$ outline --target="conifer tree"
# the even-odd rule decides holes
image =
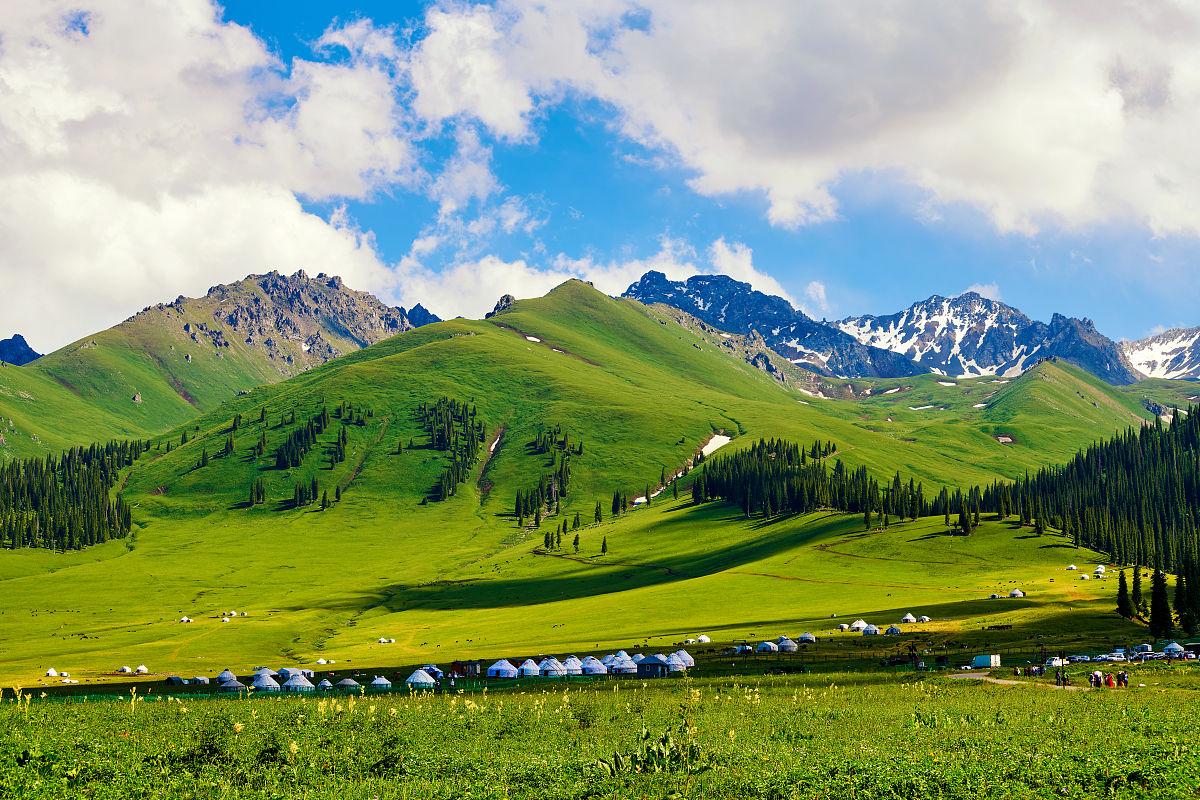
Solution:
[[[1172,613],[1168,598],[1165,574],[1160,570],[1155,570],[1152,577],[1151,605],[1150,609],[1149,632],[1155,639],[1161,639],[1169,636],[1173,628]]]
[[[341,502],[341,492],[340,483],[335,486],[335,502]]]
[[[598,500],[596,504],[594,515],[594,519],[596,524],[600,524],[603,520],[602,513],[602,503]]]
[[[322,511],[327,510],[329,506],[328,491],[326,490],[322,492],[321,507]]]
[[[1128,619],[1132,619],[1134,615],[1134,609],[1132,601],[1130,597],[1129,589],[1125,571],[1121,570],[1119,574],[1119,578],[1117,600],[1117,613],[1124,618]]]
[[[601,554],[603,555],[607,554],[608,550],[607,543],[607,539],[605,535],[602,540]]]
[[[209,456],[206,448],[202,450],[202,455],[200,461],[200,467],[207,467],[209,463]]]
[[[580,542],[580,537],[578,533],[574,537],[573,545],[575,554],[579,554]]]
[[[1145,603],[1142,588],[1142,581],[1141,568],[1135,565],[1132,586],[1131,600],[1135,612],[1139,615],[1144,615],[1146,611]]]

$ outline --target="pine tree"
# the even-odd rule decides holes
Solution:
[[[1135,564],[1134,571],[1131,599],[1134,610],[1139,615],[1144,615],[1146,610],[1142,588],[1142,582],[1141,567]]]
[[[580,537],[578,533],[574,537],[573,545],[575,554],[579,554],[580,542]]]
[[[673,499],[679,500],[678,481],[673,481],[671,485],[673,490]]]
[[[621,495],[619,491],[615,491],[613,496],[612,503],[612,513],[614,517],[618,516],[622,513]]]
[[[603,520],[602,513],[602,503],[598,500],[596,504],[594,515],[594,519],[596,524],[600,524]]]
[[[1172,614],[1168,596],[1165,574],[1160,570],[1155,570],[1152,577],[1151,605],[1150,610],[1149,633],[1156,639],[1161,639],[1169,636],[1173,628]]]
[[[649,484],[645,488],[645,499],[647,507],[649,507],[651,502],[651,494]]]
[[[202,450],[202,454],[200,462],[200,467],[207,467],[209,463],[209,456],[206,448]]]
[[[340,484],[335,485],[335,502],[341,502],[341,491]]]
[[[561,533],[556,533],[555,538],[555,549],[561,549]]]
[[[607,554],[608,550],[607,543],[607,539],[605,535],[602,540],[601,555]]]
[[[326,489],[322,494],[321,506],[321,510],[326,510],[329,506],[328,492]]]
[[[1119,574],[1119,578],[1117,600],[1117,613],[1124,618],[1131,619],[1134,615],[1134,608],[1130,596],[1128,584],[1125,571],[1121,570]]]
[[[544,549],[549,550],[551,546],[551,535],[549,531],[545,531],[543,538],[543,545]]]

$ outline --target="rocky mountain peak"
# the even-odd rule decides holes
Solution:
[[[21,366],[40,358],[41,354],[33,350],[22,335],[18,333],[6,339],[0,340],[0,362]]]

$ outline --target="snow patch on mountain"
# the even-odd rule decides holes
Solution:
[[[1172,329],[1145,339],[1134,341],[1122,341],[1121,346],[1125,354],[1137,369],[1148,377],[1168,379],[1200,379],[1200,327],[1184,329]]]

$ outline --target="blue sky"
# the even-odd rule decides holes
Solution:
[[[31,198],[8,214],[0,267],[13,290],[5,319],[41,349],[52,349],[149,304],[267,269],[336,273],[394,303],[422,302],[441,316],[482,314],[501,293],[539,294],[570,274],[615,293],[650,267],[674,276],[723,271],[788,297],[817,318],[891,313],[932,294],[953,295],[974,287],[1044,321],[1056,312],[1090,318],[1112,338],[1139,338],[1161,327],[1196,325],[1199,164],[1193,150],[1196,42],[1148,16],[1125,20],[1035,4],[1025,11],[899,5],[856,17],[845,4],[597,2],[547,8],[522,0],[486,4],[185,1],[178,14],[130,13],[114,0],[95,0],[53,13],[0,16],[4,40],[36,39],[42,48],[0,54],[32,64],[34,52],[57,58],[62,85],[24,99],[32,124],[5,123],[4,104],[23,100],[0,92],[0,126],[10,128],[1,188]]]

